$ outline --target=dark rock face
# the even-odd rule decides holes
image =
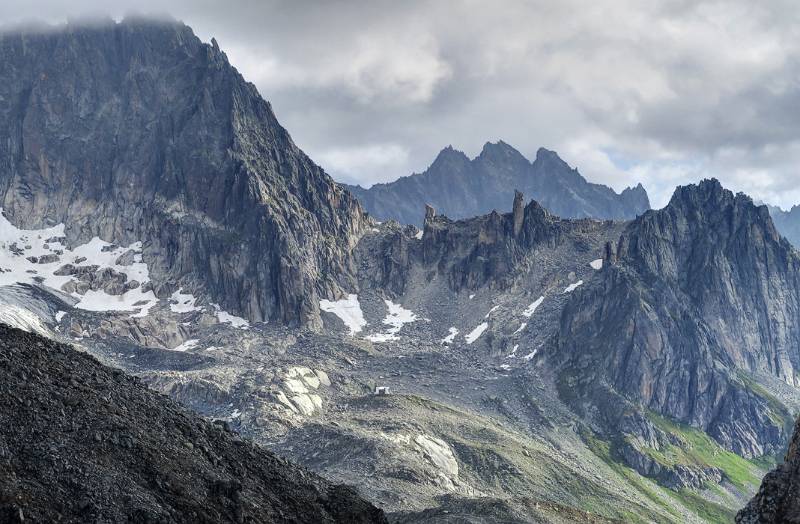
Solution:
[[[383,512],[358,497],[352,489],[332,484],[227,431],[226,424],[208,423],[119,371],[104,366],[91,357],[41,337],[0,325],[0,522],[216,522],[374,523],[386,522]]]
[[[252,84],[246,83],[215,43],[205,45],[182,23],[129,19],[117,24],[112,21],[89,27],[72,26],[41,32],[3,33],[0,37],[0,200],[8,218],[18,226],[34,227],[63,222],[70,242],[97,237],[116,243],[144,242],[144,256],[161,297],[177,284],[197,293],[203,292],[227,309],[241,313],[251,320],[277,320],[293,324],[318,322],[318,296],[336,295],[352,283],[350,252],[366,223],[356,199],[339,187],[296,146]]]
[[[758,492],[746,507],[739,512],[736,517],[736,522],[742,524],[800,523],[800,421],[797,422],[784,462],[773,471],[766,475]]]
[[[382,289],[399,295],[403,293],[412,268],[423,271],[429,280],[435,275],[443,275],[452,291],[474,290],[487,285],[501,290],[507,288],[520,274],[533,252],[551,249],[568,242],[582,247],[587,237],[605,236],[613,224],[609,221],[562,219],[552,214],[534,200],[524,205],[524,196],[516,191],[512,213],[495,213],[462,220],[452,220],[446,216],[438,214],[432,206],[426,206],[426,217],[421,237],[413,226],[403,227],[392,221],[378,239],[363,242],[359,249],[361,262],[367,269],[362,271],[366,287]]]
[[[600,277],[576,292],[562,314],[558,343],[559,358],[566,358],[562,379],[572,391],[582,391],[585,399],[598,398],[597,389],[608,389],[646,408],[706,431],[726,448],[746,458],[780,451],[785,441],[788,412],[778,408],[738,371],[770,373],[796,386],[800,341],[800,260],[787,241],[778,235],[765,207],[756,207],[748,197],[725,191],[717,181],[705,181],[698,185],[678,188],[666,209],[648,212],[627,227],[615,248],[610,247]]]
[[[405,224],[423,225],[424,204],[430,204],[440,212],[454,219],[467,218],[488,213],[493,210],[507,211],[515,190],[521,191],[558,216],[570,218],[632,219],[650,208],[648,196],[641,185],[618,194],[606,186],[590,183],[551,151],[540,149],[534,162],[530,162],[511,146],[502,142],[485,144],[481,154],[473,160],[451,147],[444,149],[424,173],[401,178],[389,184],[377,184],[368,189],[357,186],[347,186],[369,213],[381,220],[394,219]]]

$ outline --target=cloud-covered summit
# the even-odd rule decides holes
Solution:
[[[556,151],[592,179],[619,189],[642,180],[657,206],[665,204],[675,185],[714,175],[730,187],[783,207],[800,201],[795,166],[800,162],[799,121],[793,114],[799,98],[798,11],[787,1],[748,2],[620,1],[592,5],[575,0],[560,2],[510,0],[502,3],[417,1],[389,2],[189,1],[76,0],[67,5],[51,0],[0,6],[0,18],[9,22],[44,17],[52,23],[83,15],[120,17],[127,11],[167,12],[191,25],[204,40],[215,36],[236,66],[255,83],[305,150],[339,180],[366,185],[421,171],[443,142],[475,155],[487,138],[508,140],[530,157],[541,144]]]

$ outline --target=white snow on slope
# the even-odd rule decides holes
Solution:
[[[520,324],[520,325],[513,333],[513,334],[517,334],[524,330],[527,325],[526,321]]]
[[[39,334],[47,337],[50,336],[49,330],[38,316],[34,313],[18,306],[6,304],[0,305],[0,323],[4,323],[10,326],[26,331]]]
[[[249,323],[246,319],[231,314],[226,311],[222,310],[218,303],[211,303],[215,310],[215,314],[217,318],[220,323],[227,323],[231,324],[235,328],[247,329],[249,327]]]
[[[0,210],[0,286],[18,283],[40,284],[59,291],[64,285],[76,279],[71,275],[55,275],[56,271],[69,263],[76,267],[97,266],[97,270],[110,269],[127,276],[127,282],[137,281],[140,285],[119,295],[111,295],[102,290],[87,290],[83,295],[75,291],[69,293],[79,301],[74,307],[94,311],[139,311],[134,316],[145,316],[158,301],[152,291],[142,292],[142,285],[149,281],[149,272],[146,264],[142,262],[141,243],[137,242],[127,247],[115,246],[96,237],[85,244],[69,249],[61,243],[65,229],[63,224],[38,230],[22,230],[10,223]],[[131,251],[124,263],[121,256]]]
[[[456,336],[458,335],[459,331],[458,329],[454,327],[450,327],[449,330],[449,334],[441,340],[442,345],[443,344],[451,344]]]
[[[488,327],[488,323],[483,322],[468,334],[465,337],[467,344],[471,344],[484,333]]]
[[[414,238],[421,240],[423,237],[424,232],[423,230],[419,230],[414,236],[416,237]]]
[[[349,294],[347,298],[336,301],[331,301],[324,299],[320,300],[320,309],[333,314],[340,318],[348,328],[351,336],[361,331],[367,324],[365,320],[356,294]]]
[[[66,314],[66,312],[61,310],[60,310],[55,313],[55,321],[58,323],[60,323],[63,318]]]
[[[602,269],[603,265],[603,259],[597,259],[591,262],[590,261],[590,265],[593,269],[598,270]]]
[[[171,350],[174,351],[183,352],[193,348],[197,347],[199,343],[199,339],[189,339],[184,342]]]
[[[564,291],[564,294],[569,293],[573,291],[578,287],[583,284],[583,280],[580,280],[566,287]]]
[[[489,318],[489,316],[501,306],[497,305],[494,305],[485,316],[484,318]]]
[[[382,342],[399,339],[397,334],[405,324],[418,320],[418,317],[411,311],[389,300],[384,300],[388,310],[387,315],[382,322],[385,325],[391,326],[383,333],[374,334],[364,337],[373,342]]]
[[[183,313],[202,310],[202,308],[196,306],[196,298],[191,294],[186,294],[182,293],[182,289],[178,289],[170,297],[170,311],[177,313]]]
[[[538,308],[543,302],[546,297],[542,296],[528,306],[522,313],[526,317],[530,318],[535,312]]]
[[[538,350],[539,349],[535,349],[530,353],[528,354],[523,357],[526,361],[530,361],[533,357],[534,358]]]

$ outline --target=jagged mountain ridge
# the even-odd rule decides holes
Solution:
[[[748,458],[781,451],[786,439],[790,414],[739,372],[768,374],[796,387],[800,341],[800,260],[790,244],[777,233],[765,206],[757,207],[747,195],[733,195],[714,180],[677,189],[667,208],[646,213],[626,227],[616,246],[608,245],[604,268],[598,278],[578,291],[562,315],[557,358],[567,359],[564,382],[571,394],[581,390],[586,398],[600,399],[616,393],[667,417],[701,428],[728,449]]]
[[[257,91],[231,65],[215,41],[205,45],[183,23],[131,18],[122,20],[0,34],[0,199],[5,213],[16,225],[35,229],[64,222],[68,243],[84,242],[95,236],[124,246],[142,240],[144,261],[150,265],[153,290],[162,299],[180,287],[208,296],[225,308],[257,321],[276,320],[292,324],[318,323],[318,297],[340,294],[352,270],[349,252],[367,224],[356,200],[338,186],[296,146]]]
[[[386,522],[383,512],[358,497],[352,489],[332,484],[228,431],[226,425],[211,424],[144,386],[141,382],[103,365],[90,356],[40,336],[0,325],[0,519],[4,522],[52,521],[75,522],[103,521],[170,522],[216,522],[373,523]]]
[[[345,186],[357,197],[368,212],[379,220],[395,219],[403,224],[423,225],[424,205],[429,203],[439,212],[453,219],[458,219],[481,215],[494,210],[507,211],[515,190],[521,191],[556,215],[568,218],[632,219],[650,208],[648,196],[641,184],[634,188],[629,188],[618,194],[606,186],[587,182],[576,169],[571,168],[554,152],[542,148],[538,150],[535,161],[530,162],[518,151],[504,142],[486,143],[479,156],[471,160],[463,153],[449,146],[443,150],[425,172],[404,177],[390,183],[376,184],[367,189],[357,186]]]

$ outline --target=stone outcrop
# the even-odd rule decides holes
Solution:
[[[748,379],[748,372],[769,373],[795,386],[800,356],[800,260],[787,241],[778,235],[765,207],[756,207],[748,197],[725,191],[717,181],[705,181],[697,185],[678,188],[667,208],[646,213],[628,226],[615,246],[608,246],[604,267],[598,276],[575,293],[562,314],[558,340],[558,358],[564,359],[562,370],[563,390],[590,403],[601,397],[597,391],[604,388],[642,407],[704,430],[726,448],[746,458],[780,451],[787,436],[788,412]]]
[[[771,472],[766,475],[758,492],[746,507],[739,512],[736,517],[736,523],[744,524],[800,523],[800,421],[797,422],[784,462]]]
[[[423,222],[423,204],[430,203],[441,213],[453,219],[469,218],[494,211],[508,211],[516,190],[523,192],[556,215],[567,218],[632,219],[650,208],[647,193],[641,185],[618,194],[608,187],[588,182],[553,152],[540,148],[533,163],[509,145],[501,141],[497,143],[487,143],[479,156],[471,160],[465,154],[450,147],[441,151],[433,163],[424,173],[411,175],[386,184],[376,184],[367,189],[357,186],[346,186],[361,202],[367,211],[380,220],[394,219],[402,223],[421,226]]]
[[[316,324],[319,298],[336,296],[353,286],[351,251],[367,224],[356,200],[336,184],[296,146],[254,86],[244,80],[215,43],[204,44],[182,23],[129,18],[118,24],[112,21],[37,30],[6,31],[0,37],[0,202],[7,217],[17,226],[30,228],[65,223],[68,242],[86,241],[94,236],[124,245],[142,240],[145,261],[149,264],[156,292],[162,299],[178,285],[254,321],[275,320],[291,324]]]

